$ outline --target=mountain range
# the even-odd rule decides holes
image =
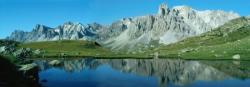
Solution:
[[[241,18],[234,19],[215,29],[197,36],[191,37],[173,44],[171,44],[167,46],[164,45],[160,46],[158,50],[157,50],[160,54],[158,55],[165,56],[175,57],[184,58],[189,58],[196,59],[194,58],[201,59],[212,59],[214,58],[219,59],[223,58],[234,59],[238,59],[240,58],[241,60],[248,59],[250,55],[250,46],[248,45],[250,42],[250,18],[244,17],[239,17]]]
[[[87,24],[86,25],[79,23],[67,22],[55,28],[53,28],[40,24],[36,25],[34,29],[30,32],[26,32],[18,30],[15,31],[8,37],[5,39],[12,40],[22,42],[35,42],[44,41],[67,40],[82,40],[95,41],[105,47],[110,48],[114,50],[120,50],[125,49],[132,50],[136,48],[145,48],[157,46],[157,44],[165,44],[165,45],[177,42],[190,37],[199,35],[203,33],[208,32],[224,24],[233,19],[240,17],[239,14],[232,12],[226,12],[219,10],[211,10],[199,11],[187,6],[177,6],[170,8],[165,4],[161,4],[159,7],[158,13],[153,15],[140,16],[138,17],[124,18],[120,20],[114,22],[110,25],[102,25],[97,23]]]

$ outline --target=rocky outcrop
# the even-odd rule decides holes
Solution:
[[[38,67],[36,67],[36,64],[32,64],[22,67],[22,69],[21,71],[17,70],[19,68],[9,60],[7,60],[9,59],[0,55],[0,69],[1,67],[0,72],[0,86],[3,87],[40,87],[40,85],[38,83],[39,79],[38,74]],[[22,71],[23,70],[25,71]]]
[[[19,49],[12,54],[18,59],[23,60],[26,58],[27,58],[31,57],[33,53],[31,49],[29,48],[23,48]]]
[[[234,55],[231,57],[235,60],[239,60],[240,59],[240,55],[238,54]]]
[[[34,84],[38,84],[39,78],[38,74],[39,68],[37,65],[38,64],[32,63],[30,64],[21,65],[20,69],[19,67],[19,72],[22,73],[25,78],[26,79],[31,80],[30,83]]]
[[[14,41],[4,40],[0,40],[0,54],[5,55],[12,55],[13,52],[16,51],[16,48],[19,43]]]
[[[21,71],[25,72],[31,70],[35,68],[37,68],[37,64],[33,63],[29,64],[21,65],[21,68],[19,68],[19,71]]]
[[[115,50],[123,49],[124,48],[126,49],[143,48],[148,45],[163,43],[164,44],[171,44],[189,37],[201,34],[202,33],[207,32],[221,25],[222,25],[232,19],[239,17],[239,15],[235,13],[231,12],[215,11],[205,10],[207,11],[199,11],[186,6],[177,6],[173,8],[168,8],[165,4],[161,4],[159,8],[158,14],[154,15],[145,16],[130,18],[125,18],[119,21],[115,22],[104,32],[103,31],[101,32],[106,34],[100,34],[102,38],[100,38],[101,42],[104,46],[109,47]]]
[[[6,46],[2,46],[1,48],[0,46],[0,53],[2,53],[6,52]]]
[[[45,41],[62,40],[92,40],[94,39],[96,35],[96,31],[103,27],[101,25],[96,23],[85,25],[78,23],[67,22],[55,28],[51,28],[44,25],[39,25],[41,24],[36,25],[36,27],[30,32],[18,31],[18,30],[14,32],[6,39],[11,40],[22,42],[30,42]]]

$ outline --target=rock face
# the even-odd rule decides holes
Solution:
[[[184,39],[188,37],[194,36],[211,30],[227,22],[232,19],[239,17],[239,15],[233,12],[213,11],[208,10],[204,11],[199,11],[187,6],[177,6],[172,8],[168,8],[166,4],[160,4],[158,13],[154,15],[143,16],[131,18],[124,18],[118,21],[114,22],[109,26],[105,26],[105,27],[101,25],[96,23],[87,25],[83,25],[79,23],[73,23],[69,22],[57,27],[58,28],[53,28],[47,27],[43,25],[37,25],[33,31],[29,32],[17,31],[13,32],[11,36],[6,39],[24,42],[42,41],[61,40],[95,40],[103,46],[110,48],[114,50],[127,49],[132,50],[135,48],[146,48],[149,46],[157,44],[170,44]]]
[[[239,15],[235,13],[231,12],[227,13],[228,12],[218,11],[212,11],[208,10],[204,11],[199,11],[186,6],[177,6],[172,9],[168,8],[165,4],[161,4],[159,8],[158,14],[154,15],[144,16],[132,18],[125,18],[119,21],[113,23],[106,32],[101,32],[107,34],[100,34],[103,35],[108,35],[106,36],[101,36],[108,38],[103,40],[102,44],[103,44],[113,49],[120,49],[124,48],[128,49],[132,49],[136,47],[146,46],[145,45],[158,43],[169,44],[182,40],[188,37],[194,36],[211,30],[221,25],[222,25],[232,19],[239,17]]]
[[[0,53],[2,53],[6,51],[6,46],[2,46],[1,48],[0,46]]]
[[[22,48],[18,50],[13,53],[13,55],[17,58],[21,60],[24,60],[26,58],[31,57],[32,53],[32,50],[29,48]]]
[[[10,37],[7,37],[8,40],[12,40],[22,42],[30,42],[45,41],[62,40],[92,40],[94,39],[96,35],[96,31],[102,27],[101,25],[96,23],[85,25],[78,23],[66,22],[66,23],[55,28],[51,28],[43,25],[38,24],[31,32],[18,31],[18,30],[12,33]]]
[[[4,40],[0,40],[0,54],[7,55],[12,55],[13,52],[16,51],[16,46],[17,48],[18,43],[14,41]]]

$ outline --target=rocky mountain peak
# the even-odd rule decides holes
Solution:
[[[101,40],[103,46],[108,47],[114,50],[124,49],[131,50],[138,49],[139,51],[152,45],[152,44],[156,45],[160,43],[163,44],[169,44],[174,43],[189,37],[201,34],[202,33],[207,32],[231,20],[232,19],[239,17],[237,14],[233,14],[229,12],[207,11],[199,11],[192,8],[188,6],[177,6],[172,8],[168,8],[166,4],[164,3],[159,6],[158,14],[154,15],[150,15],[130,18],[123,18],[122,20],[114,22],[109,28],[102,32],[100,37],[108,37],[102,41]]]
[[[44,26],[40,24],[36,24],[35,28],[33,29],[42,29],[43,27]]]
[[[13,40],[23,42],[31,42],[46,41],[63,40],[94,40],[92,39],[96,38],[96,30],[98,30],[102,28],[102,25],[98,24],[97,23],[84,25],[80,23],[67,22],[55,28],[51,28],[40,24],[38,24],[34,27],[32,31],[28,32],[18,31],[18,32],[16,31],[13,33],[8,37],[6,38],[9,40]]]
[[[167,4],[163,3],[159,6],[158,14],[161,15],[166,15],[164,14],[168,13],[169,9],[168,10]]]
[[[51,28],[41,24],[37,24],[33,30],[39,32],[44,32],[48,30],[48,29],[52,29]]]
[[[98,30],[102,28],[104,26],[100,24],[99,24],[95,22],[91,24],[87,24],[87,27],[93,29],[94,30]]]
[[[78,30],[78,31],[82,29],[84,26],[83,24],[79,23],[78,22],[74,23],[70,21],[66,22],[63,24],[57,27],[60,29],[67,30],[67,31],[71,31]]]
[[[66,26],[72,26],[83,25],[81,24],[76,22],[76,23],[69,21],[67,22],[66,22],[60,26],[68,27]]]
[[[74,25],[74,23],[70,21],[66,22],[62,25]]]

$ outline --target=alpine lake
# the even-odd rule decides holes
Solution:
[[[31,61],[39,66],[39,83],[44,87],[250,87],[250,61],[217,60],[215,61],[209,60],[192,60],[170,59],[100,59],[88,58],[66,59],[56,59],[58,60],[50,59],[36,59]]]

